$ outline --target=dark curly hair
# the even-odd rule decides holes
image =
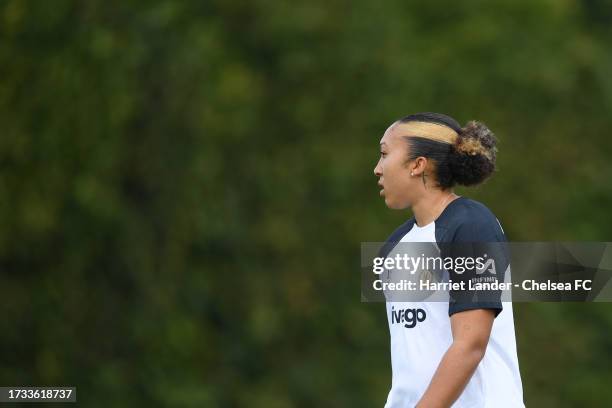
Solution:
[[[468,186],[480,184],[488,178],[495,170],[496,152],[497,152],[495,135],[482,122],[470,121],[463,128],[455,119],[443,114],[427,112],[410,115],[400,119],[398,123],[406,123],[415,121],[441,124],[455,130],[459,136],[454,145],[426,138],[413,136],[406,136],[405,138],[409,145],[408,162],[419,157],[426,157],[435,162],[435,174],[439,187],[445,189],[450,188],[457,184]]]

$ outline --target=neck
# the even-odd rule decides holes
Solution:
[[[412,206],[411,209],[415,217],[417,225],[420,227],[427,225],[436,220],[444,210],[448,204],[458,197],[454,193],[452,190],[434,190],[428,192],[420,197]]]

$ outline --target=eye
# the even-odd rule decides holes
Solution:
[[[383,158],[386,157],[387,153],[382,151],[380,153]]]

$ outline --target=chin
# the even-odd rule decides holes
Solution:
[[[385,203],[387,207],[387,208],[392,209],[400,209],[396,202],[393,201],[385,197]]]
[[[401,203],[395,202],[386,197],[385,198],[385,203],[387,207],[387,208],[395,210],[404,210],[410,207],[410,205],[406,203]]]

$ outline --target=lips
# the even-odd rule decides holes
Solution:
[[[378,185],[379,186],[381,187],[380,193],[378,193],[382,196],[384,193],[384,186],[383,184],[379,182]]]

